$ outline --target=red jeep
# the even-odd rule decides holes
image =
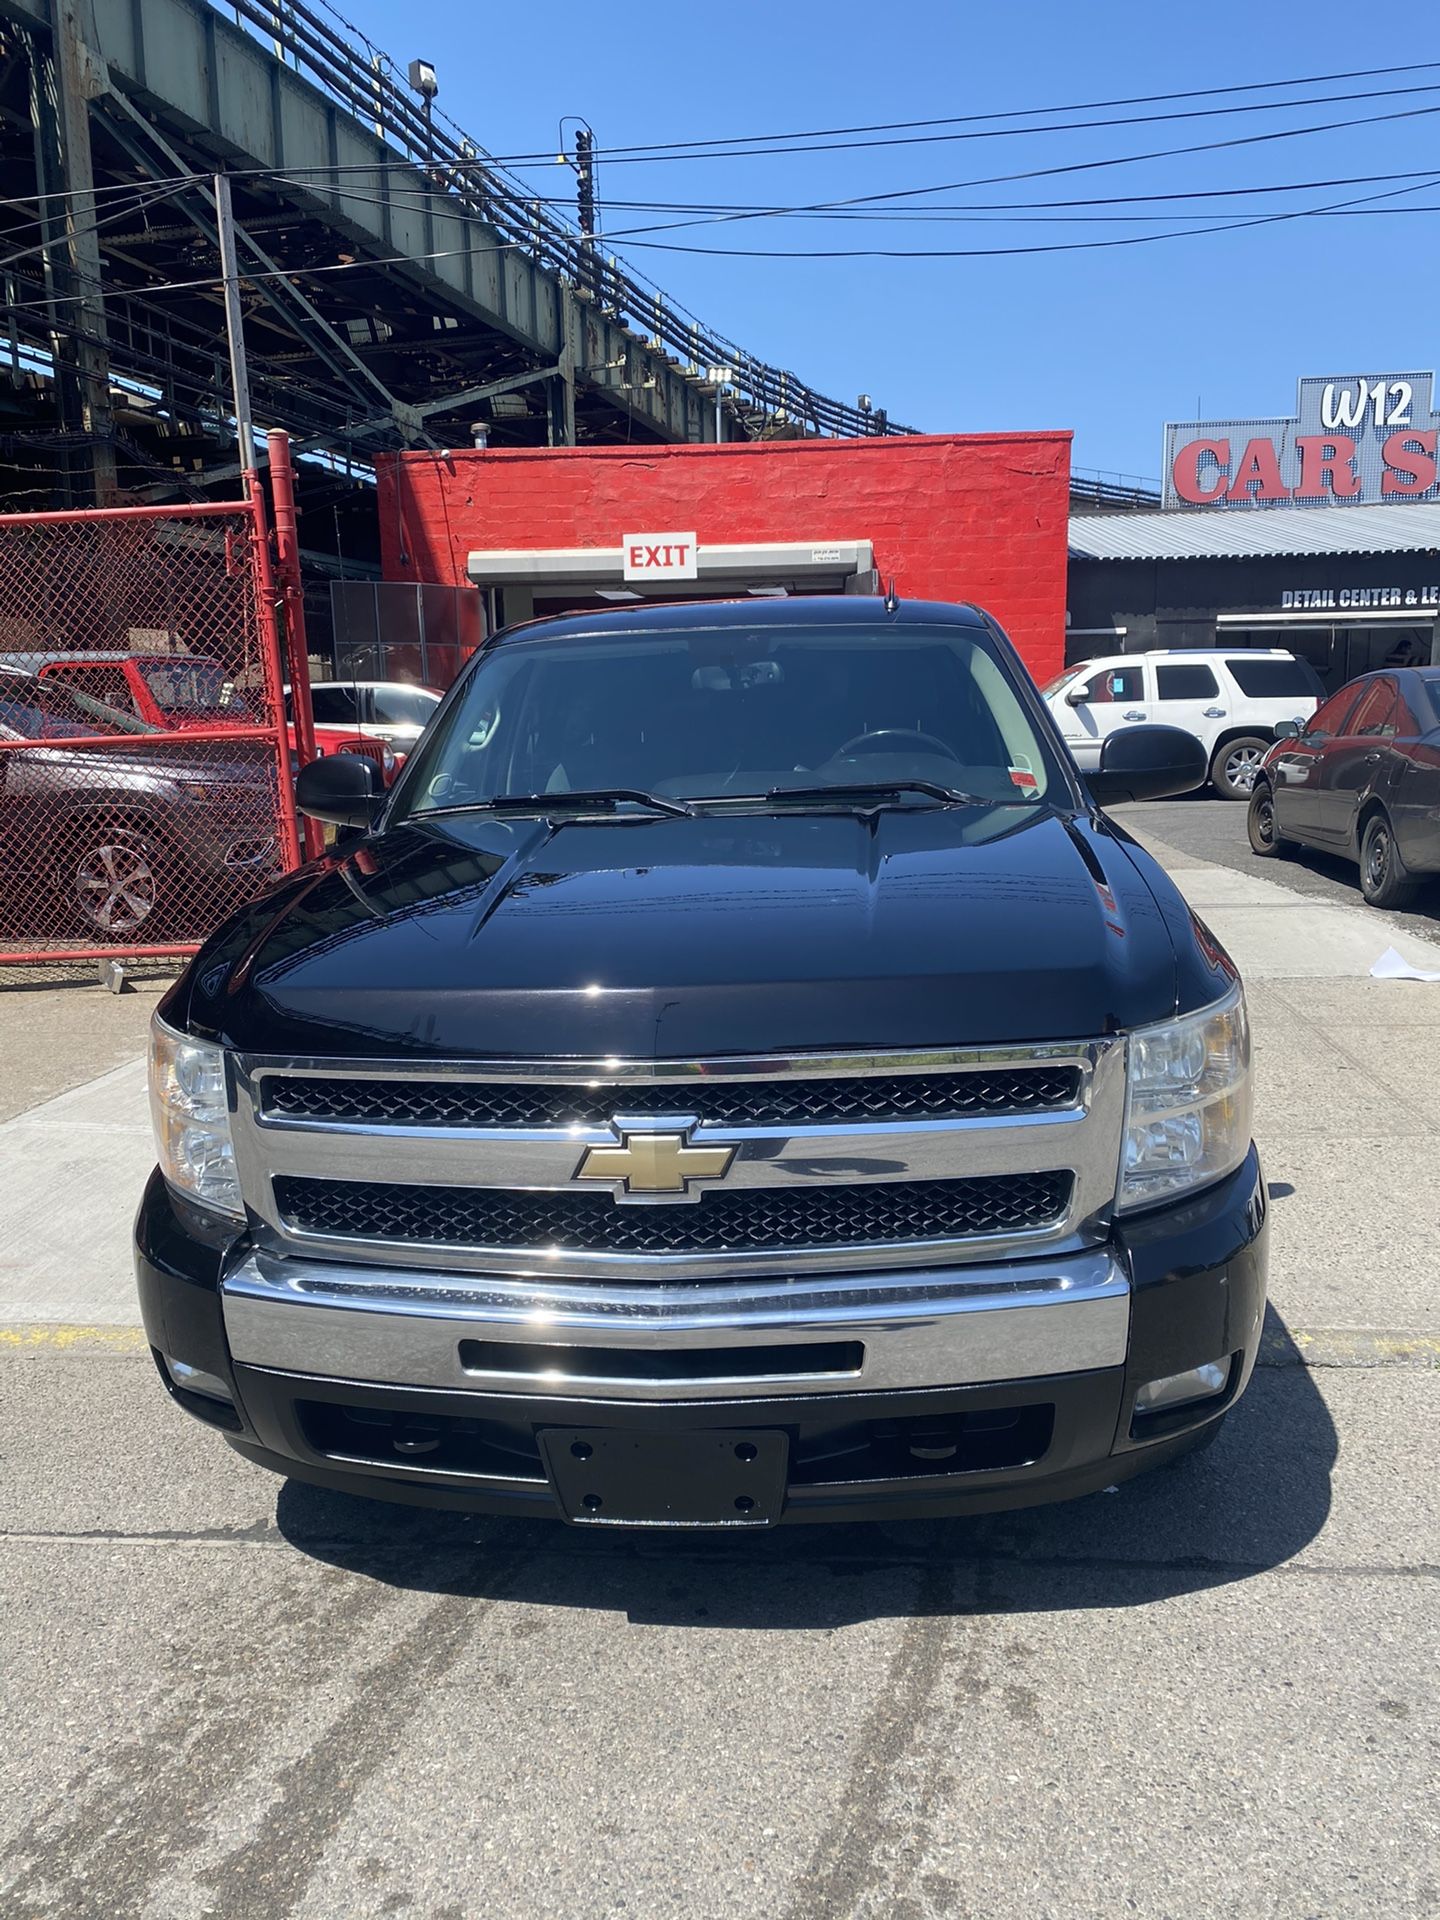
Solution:
[[[252,728],[263,724],[255,697],[240,690],[220,660],[202,655],[103,651],[6,652],[5,662],[44,681],[54,682],[166,731],[229,726]],[[316,752],[321,756],[342,751],[369,757],[381,765],[387,784],[393,779],[398,762],[386,743],[350,727],[315,725]],[[288,728],[292,759],[297,748],[293,722]]]

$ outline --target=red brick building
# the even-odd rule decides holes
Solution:
[[[1062,431],[628,448],[422,452],[387,457],[379,463],[379,508],[386,579],[478,585],[491,597],[492,617],[504,620],[666,594],[705,598],[715,594],[866,590],[893,579],[905,597],[972,601],[995,613],[1041,681],[1060,669],[1064,656],[1070,435]],[[686,571],[665,566],[640,578],[627,566],[625,541],[678,534],[696,543]]]

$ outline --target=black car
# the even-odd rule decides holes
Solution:
[[[1248,829],[1252,850],[1263,858],[1279,855],[1292,845],[1307,845],[1358,862],[1362,895],[1368,903],[1385,909],[1406,905],[1426,878],[1440,871],[1440,666],[1383,670],[1355,679],[1322,704],[1303,728],[1293,728],[1268,751],[1260,767],[1249,806]]]
[[[6,934],[35,940],[83,938],[122,945],[156,937],[197,938],[274,875],[278,861],[274,753],[263,741],[193,745],[83,692],[0,663],[0,897]],[[114,746],[68,747],[66,741],[116,735]]]
[[[627,609],[532,623],[501,634],[466,666],[388,795],[373,764],[337,754],[301,771],[300,804],[348,837],[215,933],[161,1005],[153,1028],[152,1087],[160,1155],[135,1230],[141,1306],[162,1381],[178,1402],[256,1462],[297,1478],[383,1497],[604,1525],[717,1527],[1012,1507],[1095,1491],[1208,1442],[1251,1376],[1264,1314],[1267,1199],[1250,1128],[1248,1017],[1236,969],[1154,860],[1096,806],[1201,785],[1204,748],[1177,729],[1136,727],[1108,740],[1086,790],[1029,678],[994,621],[974,608],[841,597]]]

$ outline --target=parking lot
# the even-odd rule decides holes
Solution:
[[[1391,917],[1361,907],[1352,869],[1316,858],[1261,864],[1245,849],[1243,808],[1201,798],[1123,809],[1246,971],[1258,1051],[1257,1129],[1273,1204],[1270,1324],[1254,1382],[1214,1449],[1175,1468],[1069,1505],[989,1518],[726,1537],[595,1533],[386,1507],[265,1478],[166,1403],[137,1325],[128,1268],[127,1223],[150,1156],[139,1053],[155,983],[114,999],[92,987],[0,991],[0,1159],[10,1203],[0,1227],[0,1513],[6,1604],[0,1617],[0,1909],[59,1920],[504,1915],[950,1920],[969,1915],[1420,1916],[1437,1911],[1435,1578],[1440,1566],[1440,1329],[1435,1284],[1440,986],[1369,979],[1368,966],[1392,941],[1414,963],[1440,968],[1436,901]]]

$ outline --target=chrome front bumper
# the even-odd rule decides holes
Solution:
[[[1125,1271],[1108,1248],[990,1266],[733,1281],[722,1285],[596,1285],[340,1265],[253,1252],[222,1283],[224,1320],[231,1356],[239,1364],[287,1373],[416,1388],[625,1401],[774,1398],[785,1393],[868,1392],[971,1385],[1090,1371],[1124,1364],[1129,1339],[1130,1289]]]

